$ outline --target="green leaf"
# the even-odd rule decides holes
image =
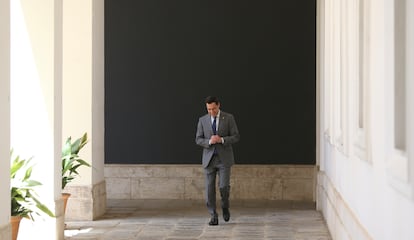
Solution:
[[[31,187],[43,185],[41,183],[35,180],[30,180],[30,179],[26,181],[27,185],[27,186]]]
[[[70,182],[74,179],[75,176],[79,175],[77,170],[80,166],[84,166],[91,167],[91,165],[79,157],[79,153],[82,148],[86,145],[87,141],[87,133],[84,133],[81,138],[76,139],[72,144],[71,137],[68,137],[64,146],[63,145],[62,154],[62,189]]]
[[[33,167],[29,167],[26,171],[25,173],[25,177],[24,175],[23,181],[25,181],[29,179],[30,179],[32,172]]]
[[[10,173],[11,179],[10,183],[11,199],[11,216],[19,216],[31,218],[33,221],[33,214],[39,215],[43,213],[53,217],[53,213],[47,208],[47,206],[41,203],[38,198],[35,190],[41,183],[33,179],[31,179],[33,170],[34,169],[31,163],[32,158],[27,159],[23,159],[17,156],[13,159],[11,155],[11,169]],[[11,150],[11,154],[14,152]]]
[[[24,162],[23,161],[19,161],[18,157],[12,162],[11,169],[11,178],[15,178],[14,177],[19,169],[21,169],[24,164]]]
[[[77,162],[79,162],[81,165],[90,167],[91,165],[85,161],[81,159],[78,159]]]
[[[50,216],[50,217],[54,217],[54,215],[51,210],[48,209],[46,205],[42,204],[36,197],[33,197],[33,199],[36,204],[35,206],[43,212]]]

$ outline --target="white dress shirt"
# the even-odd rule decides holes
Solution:
[[[219,123],[220,115],[220,111],[219,111],[216,117],[216,134],[218,131]],[[212,125],[214,121],[214,117],[212,116],[211,116],[211,121]],[[221,141],[223,145],[224,142],[224,138],[221,137]],[[209,145],[211,145],[211,140],[209,140]]]

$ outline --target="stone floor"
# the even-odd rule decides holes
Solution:
[[[231,214],[231,220],[225,223],[220,216],[218,226],[208,226],[209,217],[203,204],[199,202],[168,202],[163,205],[167,207],[156,207],[160,204],[153,204],[153,206],[145,206],[144,201],[140,207],[130,203],[120,202],[112,202],[108,208],[107,213],[101,218],[94,221],[66,222],[65,239],[70,240],[86,239],[93,240],[184,240],[233,240],[237,239],[246,240],[264,239],[269,240],[328,240],[332,239],[320,212],[315,210],[312,204],[279,203],[269,202],[244,202],[232,203]]]

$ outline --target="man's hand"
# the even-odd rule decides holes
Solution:
[[[212,136],[211,136],[210,140],[211,144],[222,143],[221,137],[218,135],[214,135]]]

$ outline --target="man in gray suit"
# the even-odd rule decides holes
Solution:
[[[216,211],[216,178],[217,172],[219,177],[219,184],[221,199],[221,205],[223,213],[223,217],[226,222],[230,219],[229,203],[230,187],[230,179],[231,167],[234,163],[234,158],[232,144],[238,142],[240,137],[236,123],[233,115],[220,110],[220,103],[217,97],[208,96],[205,101],[208,114],[199,118],[196,135],[196,143],[203,148],[202,161],[202,165],[204,169],[206,182],[206,202],[208,210],[211,215],[211,219],[208,225],[218,225],[218,215]]]

